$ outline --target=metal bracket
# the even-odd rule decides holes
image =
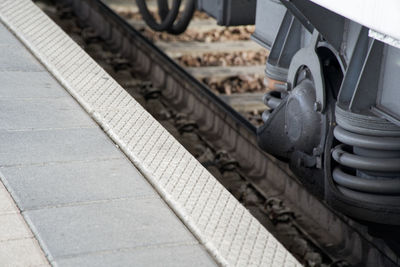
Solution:
[[[305,66],[311,71],[315,88],[316,94],[316,99],[315,106],[317,111],[322,113],[324,111],[326,104],[325,89],[324,82],[324,78],[322,74],[322,68],[319,57],[316,52],[316,48],[319,38],[319,31],[314,30],[312,37],[311,44],[308,46],[299,50],[294,56],[291,62],[288,73],[288,82],[291,89],[295,87],[298,71],[301,67]]]

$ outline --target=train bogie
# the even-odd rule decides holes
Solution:
[[[270,50],[265,70],[265,82],[271,90],[263,98],[268,108],[263,114],[264,125],[258,128],[258,143],[267,152],[289,163],[292,169],[309,189],[336,209],[352,217],[377,223],[400,225],[400,92],[398,88],[400,81],[400,44],[399,17],[395,11],[400,9],[399,1],[387,1],[381,5],[376,0],[364,1],[332,1],[286,0],[230,1],[198,0],[197,4],[200,9],[215,17],[220,25],[255,24],[254,40]],[[359,10],[352,10],[357,2],[360,6]]]
[[[274,105],[263,116],[265,124],[259,130],[259,143],[265,150],[289,161],[292,168],[307,186],[337,209],[353,217],[378,223],[393,224],[400,224],[400,210],[398,185],[400,185],[399,122],[399,94],[398,90],[400,67],[400,49],[370,37],[368,28],[310,1],[281,1],[288,9],[276,37],[266,66],[266,75],[273,91],[267,94],[265,98],[267,105],[271,102],[280,104]]]

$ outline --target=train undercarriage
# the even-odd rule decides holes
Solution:
[[[373,224],[400,226],[400,92],[397,87],[400,82],[400,52],[399,31],[384,25],[392,25],[398,18],[389,10],[396,10],[397,3],[384,5],[380,8],[381,18],[364,18],[347,16],[346,9],[342,1],[337,2],[338,9],[324,6],[324,1],[292,0],[271,0],[235,1],[187,0],[181,16],[176,19],[181,1],[173,1],[170,9],[166,1],[158,0],[159,16],[163,19],[159,24],[148,11],[144,0],[137,0],[140,10],[149,26],[156,30],[179,34],[186,28],[196,7],[214,17],[221,26],[255,24],[256,28],[252,38],[270,51],[265,70],[265,81],[271,90],[263,97],[267,107],[262,117],[265,124],[257,129],[258,143],[263,150],[288,163],[293,171],[308,189],[335,209],[353,218]],[[364,9],[368,11],[378,1],[368,1]]]

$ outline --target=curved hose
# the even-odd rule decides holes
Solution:
[[[169,29],[173,24],[178,15],[181,2],[181,0],[173,0],[172,7],[169,11],[167,0],[158,0],[159,13],[163,15],[160,23],[157,22],[150,12],[148,8],[145,0],[136,0],[137,5],[142,16],[144,20],[150,28],[156,31],[163,31]]]
[[[185,6],[185,7],[179,19],[169,27],[167,28],[167,32],[171,34],[176,34],[174,35],[180,34],[184,32],[188,26],[191,20],[196,9],[196,0],[187,0]],[[163,21],[164,20],[168,14],[169,10],[168,5],[166,0],[158,0],[158,1],[159,14]],[[165,3],[160,3],[160,2],[164,2]]]
[[[157,0],[158,9],[158,13],[160,17],[162,20],[165,19],[169,12],[168,1],[169,0]]]

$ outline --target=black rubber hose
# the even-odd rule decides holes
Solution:
[[[181,15],[178,20],[169,27],[168,26],[167,31],[168,33],[177,35],[182,33],[185,31],[189,24],[191,20],[196,9],[196,0],[187,0],[185,4],[185,7]],[[158,0],[159,13],[160,17],[164,20],[168,14],[169,10],[168,5],[166,0]],[[165,3],[160,3],[160,2],[164,2]]]
[[[157,0],[158,9],[158,13],[159,15],[162,20],[165,19],[169,12],[168,0]],[[179,15],[179,12],[178,13]]]
[[[144,20],[150,28],[156,31],[163,31],[169,29],[173,24],[178,15],[181,2],[181,0],[173,0],[172,7],[169,11],[167,0],[158,0],[159,13],[163,14],[164,17],[162,18],[160,23],[157,22],[150,12],[148,8],[145,0],[136,0],[137,5],[142,16]],[[168,12],[165,11],[168,10]]]

